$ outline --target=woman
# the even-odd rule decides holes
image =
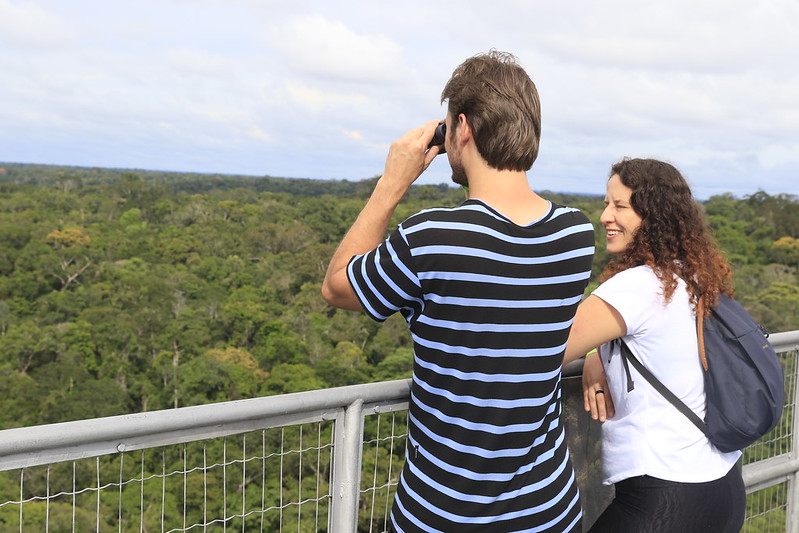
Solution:
[[[585,359],[584,380],[585,409],[604,422],[602,451],[604,483],[615,485],[615,498],[589,532],[738,532],[744,522],[745,490],[737,462],[741,452],[723,453],[712,446],[702,432],[629,366],[629,376],[620,358],[619,343],[612,341],[620,336],[643,364],[703,419],[705,410],[704,385],[697,344],[695,314],[701,296],[708,309],[719,293],[732,295],[731,269],[711,238],[704,216],[686,181],[671,164],[649,159],[625,159],[612,167],[605,200],[606,207],[600,219],[606,231],[608,252],[615,255],[602,274],[602,284],[579,306],[569,338],[566,357],[569,361],[596,347],[600,348]]]

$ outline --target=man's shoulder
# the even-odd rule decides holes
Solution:
[[[579,208],[572,207],[553,203],[552,214],[553,218],[562,216],[577,221],[591,223],[587,216]]]
[[[452,207],[434,207],[422,210],[408,217],[401,225],[406,228],[423,223],[432,221],[451,222],[462,220],[468,218],[469,214],[475,210],[466,204]]]
[[[415,227],[418,231],[421,227],[436,227],[440,229],[447,228],[449,224],[471,224],[492,226],[505,224],[507,219],[480,201],[467,201],[460,205],[453,207],[436,207],[422,210],[410,216],[399,225],[406,230]],[[581,228],[586,231],[593,231],[593,227],[587,216],[579,209],[552,203],[546,215],[532,226],[549,228],[550,231],[568,227],[575,228]]]
[[[562,231],[568,229],[569,233],[583,233],[590,234],[593,239],[594,227],[587,215],[577,208],[555,204],[553,204],[552,210],[546,222],[549,224],[551,230],[558,231]]]

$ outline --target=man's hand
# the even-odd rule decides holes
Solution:
[[[359,311],[362,307],[347,277],[346,268],[352,256],[366,253],[374,249],[384,240],[387,227],[396,206],[412,184],[426,169],[439,152],[438,145],[427,150],[439,121],[431,121],[410,131],[392,144],[386,160],[384,172],[377,184],[369,200],[342,241],[330,262],[322,287],[323,298],[332,306]]]
[[[418,177],[426,170],[435,157],[439,153],[440,147],[435,146],[427,150],[429,144],[439,123],[438,121],[431,121],[421,126],[409,131],[391,145],[385,164],[384,172],[379,181],[384,182],[390,190],[394,188],[402,191],[400,198]]]
[[[584,407],[586,411],[591,413],[592,418],[601,422],[605,421],[607,417],[613,417],[615,413],[615,409],[606,378],[603,366],[598,354],[595,352],[586,356],[584,364],[582,377],[583,383]]]

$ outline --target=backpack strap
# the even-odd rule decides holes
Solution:
[[[628,362],[628,358],[625,354],[622,348],[620,348],[621,354],[622,354],[621,358],[625,372],[626,376],[627,388],[627,393],[628,393],[634,390],[634,382],[630,371]],[[621,346],[625,347],[629,353],[629,350],[621,339],[622,338],[618,338],[617,340]]]
[[[683,402],[647,369],[635,356],[623,340],[619,337],[622,361],[626,364],[628,360],[644,379],[646,379],[653,387],[659,393],[682,413],[704,434],[709,438],[708,430],[703,420]]]
[[[700,360],[705,371],[708,371],[708,364],[705,350],[704,335],[704,317],[705,309],[704,305],[705,297],[704,295],[698,299],[696,315],[698,347],[699,351]]]

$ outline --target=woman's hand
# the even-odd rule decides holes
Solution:
[[[612,398],[610,394],[603,366],[599,356],[598,352],[593,352],[585,358],[582,377],[583,383],[584,407],[586,412],[590,412],[593,419],[603,422],[609,417],[614,416],[615,412]]]

